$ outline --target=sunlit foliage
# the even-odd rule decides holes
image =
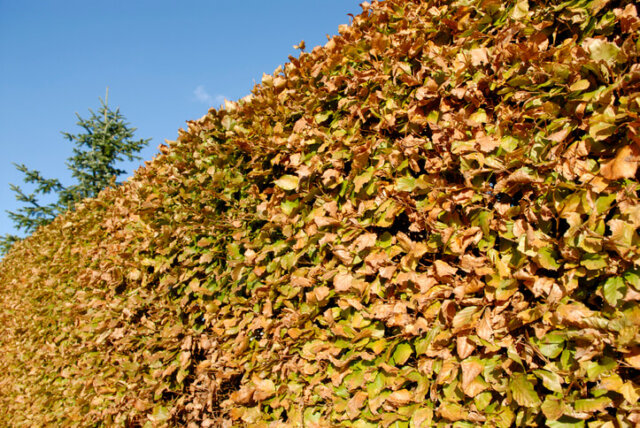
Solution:
[[[250,96],[196,120],[127,184],[103,192],[14,247],[0,266],[0,413],[7,424],[101,424],[282,427],[286,426],[419,427],[477,426],[628,427],[640,425],[640,309],[639,96],[640,86],[638,9],[632,1],[386,1],[369,5],[323,47],[304,53],[261,81]]]

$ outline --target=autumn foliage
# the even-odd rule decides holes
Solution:
[[[79,205],[13,248],[0,265],[0,423],[12,426],[66,425],[316,427],[544,426],[557,427],[630,427],[640,425],[640,187],[638,167],[640,160],[640,21],[634,1],[422,1],[390,0],[369,5],[324,46],[299,56],[263,80],[248,97],[196,120],[131,180]]]

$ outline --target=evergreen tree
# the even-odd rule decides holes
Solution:
[[[14,164],[18,170],[24,174],[23,182],[36,185],[33,193],[25,193],[18,185],[10,184],[11,189],[22,206],[15,211],[7,211],[16,228],[30,234],[40,226],[50,223],[57,215],[73,208],[75,203],[87,197],[94,197],[103,189],[113,183],[115,179],[126,171],[116,166],[118,162],[125,160],[141,160],[137,154],[151,139],[134,139],[135,128],[131,128],[118,108],[111,110],[108,106],[108,91],[105,100],[100,99],[101,105],[97,112],[89,109],[90,116],[87,120],[76,114],[78,120],[77,125],[82,128],[82,132],[77,134],[63,133],[64,137],[74,145],[72,156],[68,158],[66,165],[77,183],[66,187],[57,179],[44,178],[39,171],[30,169],[22,164]],[[19,237],[12,235],[0,236],[0,253],[5,253]],[[51,193],[57,194],[57,201],[48,204],[40,203],[40,197]]]

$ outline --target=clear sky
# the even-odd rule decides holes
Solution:
[[[293,46],[304,39],[308,50],[327,41],[326,35],[337,35],[338,25],[350,23],[349,13],[358,14],[360,0],[249,0],[239,1],[217,0],[123,0],[101,1],[73,0],[0,0],[0,235],[15,232],[5,210],[15,210],[18,205],[8,183],[22,185],[24,190],[31,190],[11,163],[20,163],[41,171],[46,178],[60,178],[64,185],[73,183],[64,162],[71,154],[72,144],[62,137],[61,132],[78,133],[76,113],[88,118],[88,109],[97,109],[108,85],[110,106],[118,107],[131,125],[137,128],[136,138],[152,138],[150,146],[141,153],[143,160],[150,160],[165,139],[174,140],[185,121],[198,118],[205,114],[210,106],[218,106],[223,98],[236,100],[248,94],[264,72],[271,73],[291,55],[298,55]],[[124,166],[130,174],[139,163]]]

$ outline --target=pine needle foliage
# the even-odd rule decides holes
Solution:
[[[58,178],[45,178],[40,171],[30,169],[23,164],[14,164],[23,175],[23,182],[36,186],[32,193],[26,193],[19,185],[9,184],[14,193],[17,201],[24,205],[14,211],[6,211],[17,229],[29,235],[39,227],[50,223],[58,215],[73,208],[76,203],[86,198],[95,197],[101,190],[110,185],[118,184],[115,179],[127,171],[117,166],[119,162],[142,159],[136,154],[151,140],[134,138],[135,128],[130,127],[118,107],[114,110],[108,107],[108,91],[105,100],[100,99],[101,104],[97,111],[89,110],[90,114],[88,118],[84,118],[77,114],[77,126],[83,130],[76,134],[63,132],[64,138],[74,145],[72,156],[67,159],[66,165],[75,181],[74,185],[64,186]],[[6,235],[0,239],[0,254],[6,252],[19,238],[13,235]],[[43,196],[52,193],[57,195],[57,200],[46,204],[41,201]]]

